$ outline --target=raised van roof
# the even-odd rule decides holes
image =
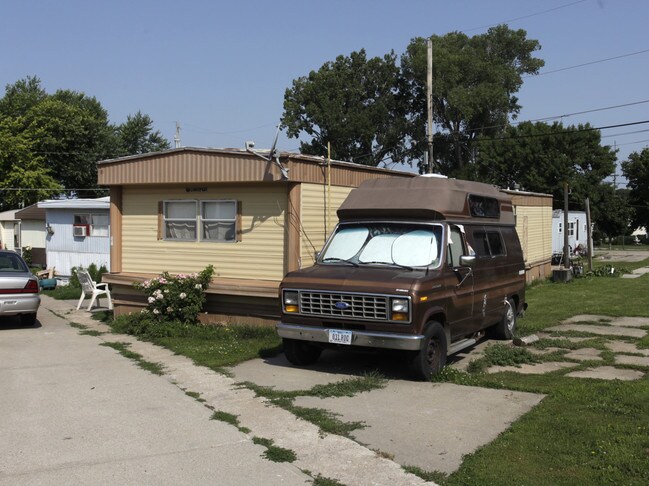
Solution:
[[[351,191],[337,212],[340,221],[364,219],[385,219],[396,218],[401,219],[430,220],[473,221],[485,224],[495,224],[514,225],[515,222],[511,197],[492,185],[477,182],[426,176],[420,176],[409,179],[397,178],[371,179],[364,182],[357,188]]]

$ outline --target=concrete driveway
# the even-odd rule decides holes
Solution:
[[[353,355],[325,352],[317,366],[302,369],[288,365],[283,355],[267,360],[252,360],[233,368],[231,377],[195,365],[188,359],[129,336],[109,334],[106,326],[90,318],[90,313],[74,310],[76,303],[58,301],[45,297],[39,315],[40,327],[27,329],[0,322],[0,406],[4,412],[0,417],[0,484],[116,484],[307,484],[315,477],[331,478],[345,485],[431,485],[401,468],[408,464],[429,471],[454,472],[461,464],[462,458],[493,439],[544,398],[536,394],[410,381],[399,357],[389,353]],[[328,434],[237,385],[244,380],[281,390],[306,390],[315,385],[338,381],[376,369],[389,379],[385,388],[348,397],[320,399],[303,396],[295,399],[296,406],[327,409],[346,421],[362,421],[366,427],[353,432],[351,438]],[[101,343],[126,342],[129,350],[163,366],[164,374],[156,377]],[[294,463],[274,463],[262,458],[265,448],[253,444],[253,437],[269,438],[276,445],[296,452]],[[233,426],[209,419],[215,410],[235,415],[246,433]],[[80,335],[68,320],[106,334],[96,336]],[[184,393],[200,396],[200,402]]]
[[[167,378],[154,375],[141,369],[109,347],[100,346],[100,338],[81,335],[63,319],[41,307],[37,327],[22,328],[17,319],[0,319],[0,481],[1,485],[86,484],[205,484],[246,485],[254,484],[293,485],[309,484],[309,478],[294,465],[270,462],[262,457],[264,448],[253,443],[250,437],[222,422],[210,420],[211,411],[187,395]]]

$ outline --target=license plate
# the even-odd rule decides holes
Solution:
[[[333,330],[329,330],[328,333],[329,343],[351,345],[352,339],[352,331]]]

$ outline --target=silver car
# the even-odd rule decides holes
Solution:
[[[0,317],[19,315],[23,326],[33,326],[36,321],[37,311],[40,305],[39,284],[37,279],[30,271],[27,265],[20,255],[12,251],[0,250]]]

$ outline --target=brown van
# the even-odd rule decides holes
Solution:
[[[410,365],[418,378],[428,379],[443,368],[447,356],[473,344],[487,332],[497,338],[512,339],[517,319],[525,307],[525,265],[517,233],[511,198],[491,185],[432,176],[420,176],[412,179],[376,179],[367,181],[351,192],[338,211],[339,223],[325,245],[314,266],[287,274],[280,287],[282,317],[276,328],[282,338],[287,359],[295,365],[307,365],[316,361],[325,347],[349,348],[360,347],[396,349],[407,352]]]

